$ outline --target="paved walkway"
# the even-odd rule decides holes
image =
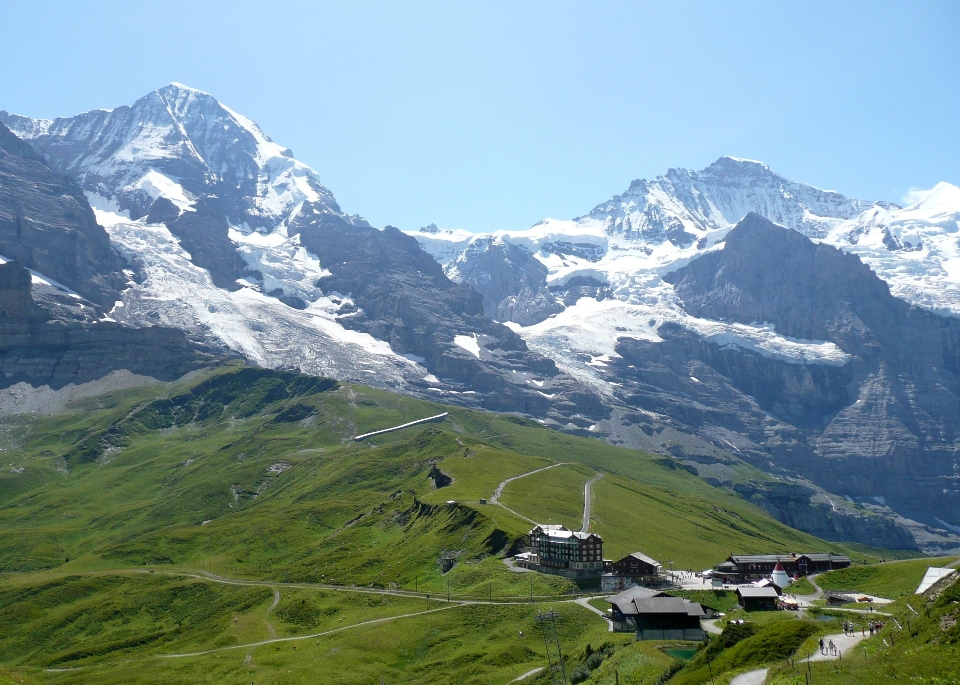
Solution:
[[[833,655],[829,654],[822,654],[818,651],[808,658],[809,661],[828,661],[841,659],[843,653],[851,649],[864,639],[870,635],[862,635],[859,631],[851,635],[837,634],[824,636],[824,644],[828,644],[831,639],[839,651],[838,654]]]
[[[831,639],[838,650],[836,654],[821,654],[818,650],[807,659],[812,662],[838,660],[842,658],[842,654],[849,651],[866,637],[858,633],[852,635],[837,634],[824,636],[824,642],[826,646]],[[764,668],[751,671],[738,675],[731,681],[730,685],[761,685],[765,683],[769,668]],[[702,625],[707,622],[703,620]]]
[[[608,623],[608,632],[613,632],[613,622],[611,621],[606,613],[590,604],[589,603],[590,598],[579,598],[573,601],[603,618]]]
[[[510,557],[507,557],[502,560],[507,569],[515,573],[529,573],[534,572],[530,569],[528,569],[517,566],[515,559]]]
[[[701,627],[708,633],[717,635],[721,634],[723,629],[717,626],[714,619],[705,619],[701,621]]]

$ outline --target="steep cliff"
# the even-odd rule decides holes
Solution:
[[[191,348],[181,331],[162,327],[128,328],[111,321],[97,320],[90,315],[96,308],[88,301],[65,295],[54,287],[41,282],[34,285],[29,271],[15,261],[0,265],[0,388],[24,382],[34,387],[47,386],[55,390],[69,384],[79,384],[99,379],[113,371],[122,370],[163,380],[173,380],[212,361],[210,357]]]
[[[60,282],[97,304],[109,309],[117,299],[127,280],[122,271],[126,264],[112,246],[105,230],[97,224],[93,213],[79,185],[68,177],[49,168],[30,146],[21,140],[0,123],[0,255],[17,261]]]
[[[668,275],[687,311],[694,316],[747,323],[760,321],[775,325],[777,332],[789,337],[832,342],[850,357],[843,365],[789,364],[736,352],[697,339],[660,348],[659,353],[677,363],[695,359],[708,365],[727,385],[748,396],[766,416],[763,420],[754,410],[741,413],[757,417],[738,426],[782,464],[840,495],[889,505],[906,516],[933,525],[954,518],[960,507],[960,490],[954,462],[960,447],[960,320],[938,316],[891,296],[889,289],[859,258],[823,245],[751,213],[729,233],[723,250],[711,253]]]

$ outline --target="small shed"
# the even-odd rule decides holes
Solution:
[[[779,592],[775,586],[760,587],[746,586],[737,588],[738,603],[747,611],[764,610],[774,610],[778,608],[778,604]]]

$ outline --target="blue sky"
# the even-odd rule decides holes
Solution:
[[[258,122],[266,133],[316,169],[346,211],[409,230],[430,223],[473,230],[525,228],[545,217],[571,218],[625,189],[633,178],[651,178],[671,167],[702,168],[723,154],[762,160],[789,177],[856,197],[898,201],[912,188],[929,188],[942,179],[960,185],[960,2],[768,2],[764,3],[606,2],[297,2],[31,2],[0,0],[4,29],[0,49],[0,109],[42,118],[125,104],[168,82],[178,81],[206,91]]]

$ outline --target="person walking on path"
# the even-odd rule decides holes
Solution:
[[[824,641],[822,637],[819,640],[820,651],[822,655],[825,654],[824,647]]]

